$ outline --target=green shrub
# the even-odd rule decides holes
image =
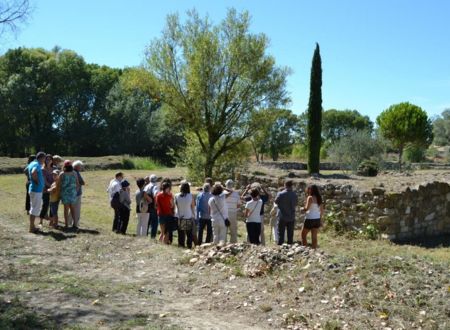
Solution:
[[[136,157],[124,156],[122,159],[122,165],[124,169],[150,170],[154,170],[161,169],[162,165],[155,161],[150,158],[142,157]]]
[[[377,176],[379,169],[378,163],[376,161],[372,160],[363,160],[359,165],[357,169],[357,174],[363,176],[373,177]]]
[[[424,147],[416,146],[410,146],[405,150],[404,155],[404,157],[406,161],[417,163],[417,162],[421,162],[425,160],[426,149]]]
[[[379,238],[380,233],[378,229],[375,225],[372,224],[366,225],[363,230],[363,236],[369,239],[374,240]]]

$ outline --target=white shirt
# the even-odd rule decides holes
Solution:
[[[261,199],[256,200],[256,201],[252,199],[252,200],[246,203],[245,209],[249,210],[249,214],[247,218],[246,222],[261,223],[261,216],[260,214],[263,203]]]
[[[147,194],[148,195],[154,198],[155,198],[158,192],[159,192],[159,188],[157,184],[158,183],[150,183],[144,187],[144,190]]]
[[[193,197],[190,193],[183,196],[180,193],[175,194],[176,216],[181,219],[181,218],[186,219],[191,219],[193,218],[192,209],[192,205]]]
[[[320,208],[318,204],[314,202],[312,202],[309,208],[306,212],[306,214],[305,218],[308,219],[320,219]]]
[[[228,211],[235,212],[237,212],[238,206],[240,203],[240,196],[238,192],[234,191],[232,191],[226,198],[226,202],[228,209]]]
[[[228,208],[225,201],[225,195],[221,195],[217,196],[214,196],[209,199],[208,204],[210,208],[211,220],[214,221],[223,221],[228,218]]]
[[[109,196],[111,201],[113,197],[116,192],[120,192],[121,188],[122,190],[121,183],[118,179],[115,178],[111,180],[107,189]]]

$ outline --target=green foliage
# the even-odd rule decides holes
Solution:
[[[347,136],[341,138],[330,146],[328,150],[329,155],[332,160],[347,167],[348,167],[355,172],[363,160],[372,159],[380,159],[383,152],[383,147],[382,142],[377,139],[368,131],[354,131]]]
[[[150,158],[142,157],[131,157],[127,155],[122,158],[122,164],[124,169],[148,170],[157,170],[163,168],[163,166],[156,161]]]
[[[342,137],[347,136],[351,132],[355,130],[366,130],[370,132],[373,130],[373,124],[370,120],[368,116],[361,115],[358,111],[354,110],[341,110],[331,109],[323,112],[322,134],[324,139],[332,143]]]
[[[357,169],[357,173],[360,175],[364,176],[373,177],[377,176],[379,168],[378,162],[374,160],[363,160],[359,165]]]
[[[429,146],[433,138],[432,125],[425,111],[419,107],[408,102],[404,102],[391,106],[380,114],[377,118],[377,123],[381,133],[386,139],[390,140],[392,144],[399,152],[399,164],[401,167],[402,156],[404,148],[409,145],[424,146]]]
[[[313,57],[311,70],[310,89],[310,95],[308,109],[308,127],[307,132],[308,144],[308,173],[319,173],[320,161],[321,138],[322,122],[322,73],[320,51],[319,44],[316,44],[316,46]]]
[[[411,162],[415,162],[415,163],[424,161],[425,160],[426,152],[427,149],[422,146],[410,145],[405,149],[404,156],[405,160]]]
[[[56,47],[52,50],[20,48],[10,50],[0,57],[0,146],[0,155],[22,156],[41,150],[52,153],[91,156],[114,154],[128,154],[149,156],[170,165],[172,159],[166,154],[169,148],[183,147],[182,131],[179,124],[168,125],[167,112],[162,105],[154,88],[154,78],[143,68],[134,68],[122,70],[86,63],[83,58],[74,52]]]
[[[252,125],[252,114],[262,108],[275,107],[288,101],[285,90],[287,69],[276,67],[274,58],[266,54],[269,39],[263,34],[250,34],[250,18],[247,12],[239,14],[234,9],[230,9],[225,19],[219,25],[213,25],[208,17],[202,18],[194,11],[188,12],[188,19],[182,24],[177,15],[168,15],[166,27],[161,37],[153,41],[147,51],[147,69],[158,79],[160,94],[163,100],[170,108],[177,122],[182,122],[188,133],[196,139],[202,155],[194,162],[200,162],[203,166],[203,175],[211,176],[217,161],[225,154],[236,148],[254,132]]]
[[[250,138],[253,150],[258,162],[263,154],[268,153],[274,161],[278,160],[280,155],[286,155],[291,153],[293,146],[295,137],[294,132],[298,122],[298,117],[289,110],[270,108],[268,109],[264,109],[256,113],[253,118],[253,125],[255,129]]]
[[[433,143],[439,146],[443,146],[450,145],[450,109],[447,109],[442,112],[441,116],[440,116],[433,121],[433,129],[434,139]]]
[[[379,238],[380,236],[380,232],[377,227],[373,224],[369,224],[363,227],[363,236],[368,239],[374,240]]]
[[[299,160],[306,160],[307,158],[307,145],[305,144],[298,143],[293,146],[292,155],[292,157]]]

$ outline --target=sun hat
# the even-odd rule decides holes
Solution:
[[[63,164],[64,168],[66,166],[71,166],[72,164],[73,163],[69,160],[65,160]]]
[[[123,180],[121,183],[122,188],[126,188],[126,187],[130,186],[130,184],[127,180]]]

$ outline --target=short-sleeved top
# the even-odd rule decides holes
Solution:
[[[154,183],[150,183],[144,187],[144,190],[146,194],[152,198],[152,202],[150,203],[149,204],[149,212],[150,210],[150,209],[154,208],[156,195],[158,194],[159,190],[158,185]]]
[[[35,160],[28,165],[28,174],[30,182],[29,191],[30,192],[42,193],[44,188],[44,178],[41,164],[36,160]],[[34,170],[35,172],[36,170],[38,179],[38,183],[36,183],[32,178],[32,174]]]
[[[60,188],[57,182],[53,182],[51,186],[51,188],[55,188],[50,193],[50,202],[58,202],[60,198]]]
[[[119,193],[122,188],[121,187],[121,182],[117,179],[112,179],[109,184],[108,188],[107,189],[108,195],[109,193],[110,200],[112,200],[115,193]]]
[[[249,210],[250,212],[247,218],[246,222],[262,223],[261,222],[261,216],[260,212],[263,205],[263,201],[260,199],[256,200],[256,201],[252,199],[252,200],[246,203],[245,209]]]
[[[61,174],[60,179],[60,185],[61,189],[60,192],[61,200],[63,204],[73,204],[76,202],[77,196],[77,184],[76,186],[77,179],[74,172],[70,173],[69,171],[69,173],[65,173]]]
[[[142,213],[140,207],[141,201],[144,197],[144,190],[138,189],[135,193],[136,209],[136,213]]]
[[[157,212],[158,216],[173,216],[173,212],[172,205],[173,195],[170,193],[167,194],[163,192],[159,192],[158,194],[157,192],[156,198]]]
[[[44,183],[46,188],[50,188],[54,180],[53,179],[53,170],[48,170],[44,168],[42,170],[46,182]]]
[[[295,221],[295,214],[298,198],[296,193],[290,189],[286,189],[281,192],[279,192],[274,202],[278,205],[279,210],[280,220],[286,222],[291,222]]]
[[[193,197],[191,193],[183,195],[179,193],[175,195],[176,207],[176,216],[180,218],[187,219],[191,219],[193,218],[192,209],[192,205]]]
[[[209,199],[208,204],[210,209],[210,213],[212,221],[217,221],[224,220],[228,218],[228,208],[226,204],[225,197],[225,195],[214,195]]]
[[[234,191],[233,191],[227,196],[226,197],[226,202],[228,209],[228,211],[235,212],[237,212],[239,203],[240,203],[240,196],[238,192]]]
[[[209,200],[212,196],[212,194],[208,192],[202,192],[197,195],[196,203],[197,211],[197,217],[200,219],[210,219],[211,217],[210,213],[209,212],[209,206],[208,204]]]

